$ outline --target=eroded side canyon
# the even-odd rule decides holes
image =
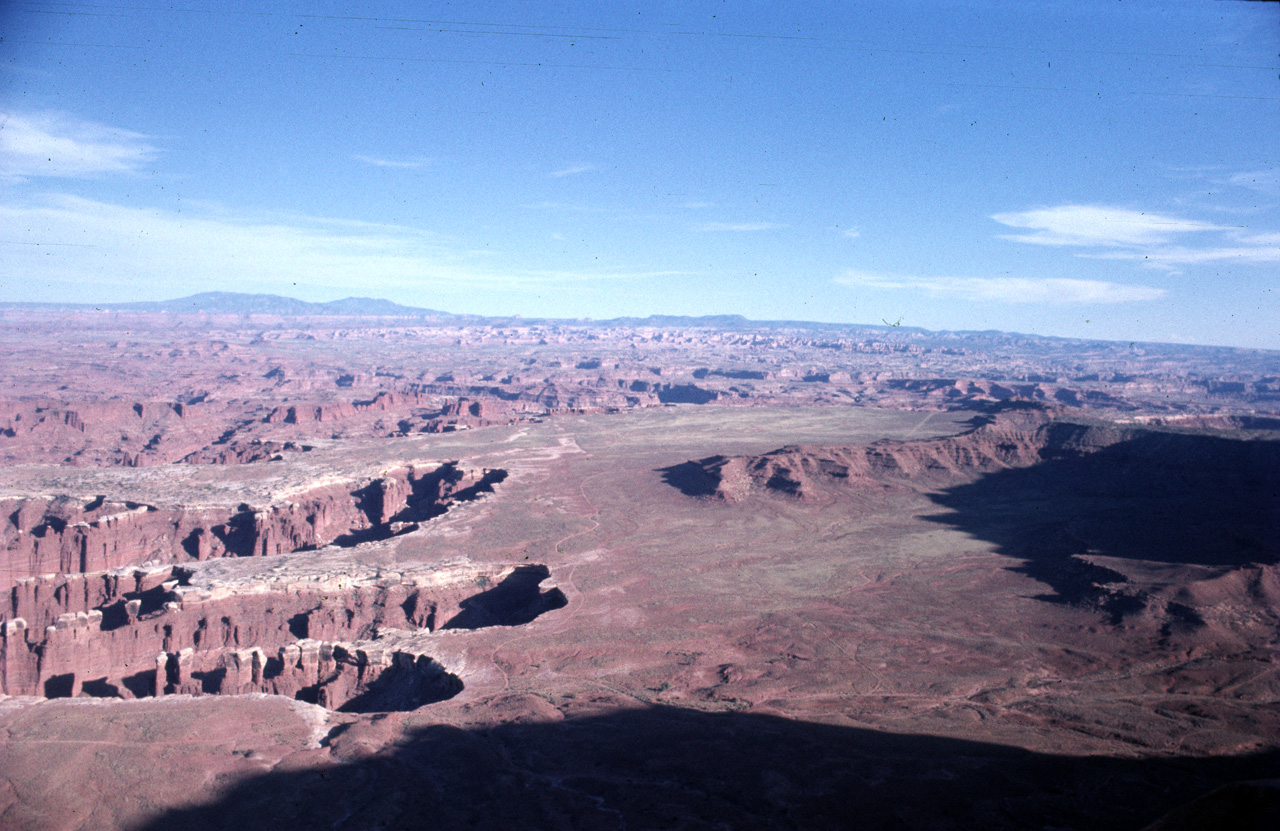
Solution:
[[[400,466],[373,478],[316,486],[260,507],[165,509],[137,503],[63,497],[7,500],[4,545],[6,589],[0,612],[0,688],[6,695],[142,697],[179,693],[216,694],[263,692],[285,695],[336,709],[411,708],[457,693],[462,683],[428,656],[422,643],[399,645],[415,633],[523,623],[566,602],[559,589],[539,586],[550,574],[544,565],[474,567],[464,561],[440,565],[308,574],[304,577],[228,580],[204,576],[200,563],[211,558],[281,556],[331,546],[349,547],[410,532],[458,502],[478,499],[507,477],[503,470],[469,470],[452,463]]]

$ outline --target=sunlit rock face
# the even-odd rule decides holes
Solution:
[[[198,562],[212,558],[284,556],[329,545],[348,548],[412,532],[456,504],[481,498],[507,477],[503,470],[468,471],[448,464],[398,467],[373,480],[330,484],[301,491],[287,501],[260,508],[169,510],[97,498],[85,504],[69,498],[10,500],[5,574],[12,578],[0,616],[0,690],[9,695],[122,697],[263,692],[288,696],[335,708],[410,707],[455,694],[463,685],[419,649],[397,649],[379,637],[387,630],[414,632],[520,624],[565,604],[561,591],[539,586],[550,575],[545,566],[410,568],[364,574],[311,572],[304,579],[227,583],[200,581]],[[25,569],[41,572],[14,578]]]
[[[228,556],[266,556],[312,549],[328,544],[347,545],[390,537],[444,512],[454,501],[466,501],[488,492],[507,475],[504,471],[462,470],[455,464],[396,468],[368,482],[342,482],[310,488],[291,495],[290,499],[258,508],[245,504],[229,508],[162,508],[131,502],[113,502],[99,496],[86,502],[69,497],[0,499],[0,513],[8,518],[0,524],[0,575],[9,580],[5,591],[24,575],[91,573],[137,565],[179,563]]]

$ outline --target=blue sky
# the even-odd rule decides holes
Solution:
[[[776,3],[216,3],[212,2],[8,3],[0,8],[0,300],[109,302],[170,298],[207,290],[274,292],[314,300],[366,295],[456,312],[602,318],[621,315],[738,313],[754,318],[797,319],[1280,348],[1280,6],[1274,3],[1155,0],[813,3],[787,9]]]

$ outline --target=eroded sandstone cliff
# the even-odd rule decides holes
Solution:
[[[413,707],[456,693],[462,685],[419,647],[393,648],[385,639],[389,633],[521,624],[566,602],[559,589],[539,587],[550,574],[545,566],[474,567],[462,562],[436,567],[309,573],[304,577],[209,578],[200,562],[222,557],[283,555],[331,545],[352,546],[411,531],[457,502],[479,498],[507,476],[503,470],[469,470],[450,463],[402,465],[378,477],[314,486],[260,507],[169,509],[131,502],[51,497],[6,500],[3,531],[4,595],[0,597],[0,691],[8,695],[134,697],[182,693],[274,692],[336,708]]]
[[[273,693],[340,708],[363,696],[361,708],[378,701],[390,708],[417,706],[459,691],[462,683],[434,662],[422,646],[397,648],[389,633],[521,624],[565,603],[564,595],[554,586],[544,589],[539,585],[550,576],[545,566],[483,567],[459,563],[439,567],[324,575],[305,580],[192,584],[198,568],[167,567],[120,573],[64,576],[51,595],[24,595],[15,605],[16,614],[0,625],[0,682],[6,695],[140,697],[178,693],[202,694]],[[89,584],[105,587],[106,600],[91,608],[78,589]]]
[[[88,501],[68,496],[0,499],[0,591],[8,591],[25,580],[38,579],[39,575],[101,572],[150,563],[179,563],[228,556],[265,556],[315,548],[330,544],[344,545],[390,537],[444,512],[451,503],[475,498],[506,477],[505,470],[466,470],[453,463],[400,466],[377,478],[315,486],[265,506],[166,508],[96,497]]]
[[[897,489],[927,490],[966,483],[994,473],[1093,458],[1105,452],[1100,464],[1081,469],[1061,486],[1075,488],[1103,479],[1131,493],[1167,492],[1194,476],[1237,490],[1275,485],[1280,476],[1280,442],[1256,437],[1157,430],[1141,425],[1056,418],[1052,412],[1031,408],[975,418],[973,428],[953,437],[916,440],[886,440],[859,446],[787,446],[760,455],[712,456],[661,470],[666,481],[688,495],[735,501],[766,493],[815,500],[856,492],[874,493]]]

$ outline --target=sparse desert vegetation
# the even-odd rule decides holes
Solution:
[[[855,815],[865,827],[1137,827],[1210,809],[1180,807],[1204,795],[1217,813],[1275,804],[1262,780],[1276,772],[1280,410],[1271,352],[1073,342],[1038,338],[699,320],[586,323],[116,311],[64,313],[9,307],[0,328],[14,359],[4,401],[4,573],[0,766],[11,785],[0,810],[10,828],[319,825],[341,814],[352,827],[407,826],[428,813],[447,827],[842,827]],[[49,782],[80,782],[73,796],[43,797]]]

